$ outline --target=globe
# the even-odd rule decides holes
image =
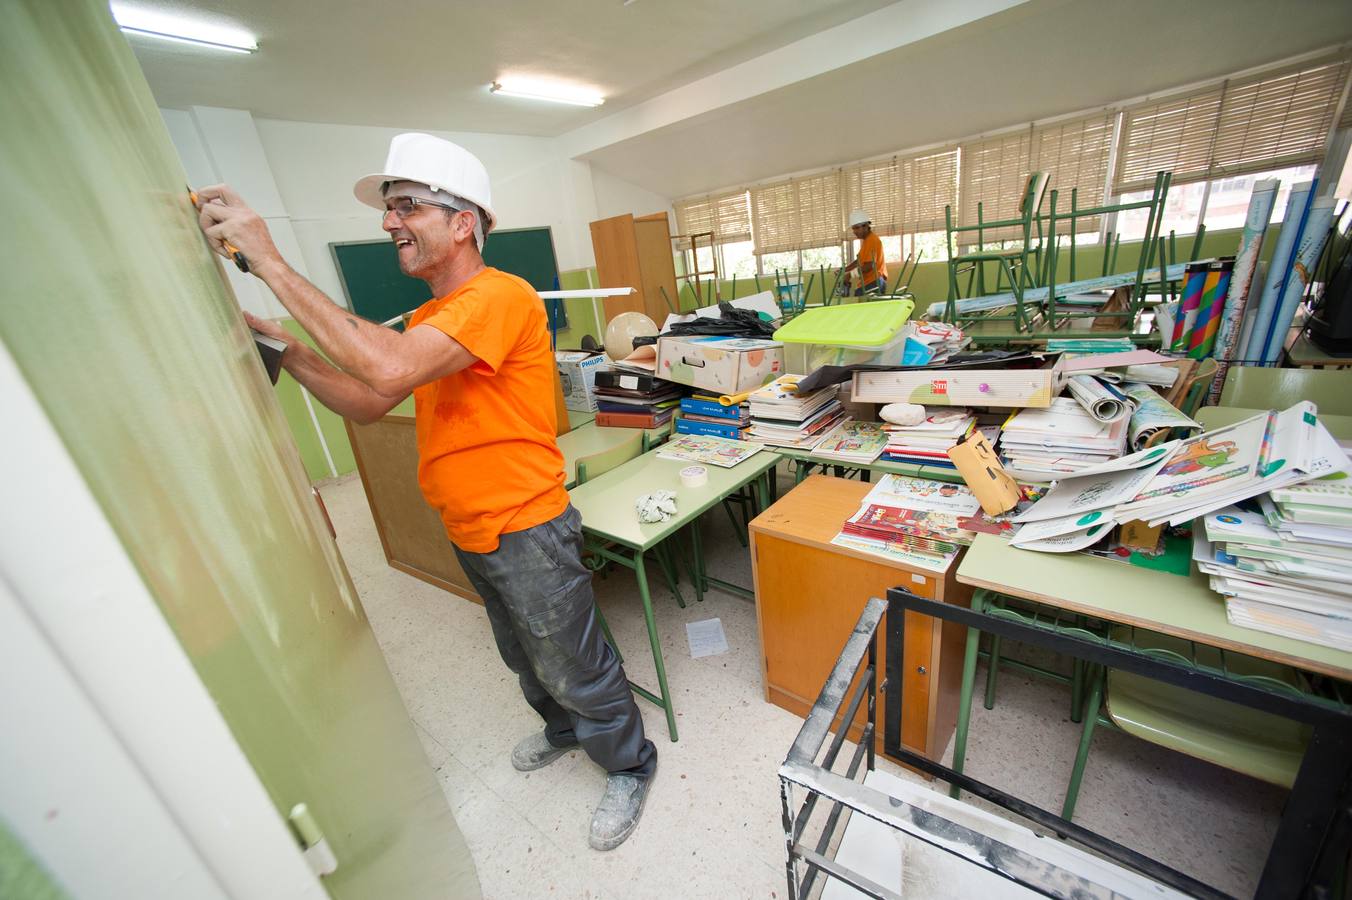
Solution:
[[[630,311],[622,313],[610,321],[605,331],[604,346],[607,356],[612,360],[620,360],[630,355],[634,349],[633,338],[656,335],[660,330],[651,318],[642,313]]]

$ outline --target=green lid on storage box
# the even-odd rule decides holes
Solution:
[[[886,345],[895,339],[913,312],[914,302],[910,299],[894,299],[819,307],[805,311],[774,332],[774,339],[782,342],[857,347],[877,347]]]

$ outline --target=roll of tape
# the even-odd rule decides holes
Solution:
[[[705,485],[708,481],[708,471],[706,467],[698,465],[694,465],[683,468],[680,473],[682,484],[687,487],[697,487]]]

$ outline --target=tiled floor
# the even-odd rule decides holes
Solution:
[[[386,566],[360,482],[353,476],[322,487],[343,554],[386,658],[472,852],[486,898],[774,898],[786,896],[777,771],[802,721],[763,700],[754,604],[716,591],[681,610],[664,588],[654,589],[654,604],[682,739],[672,744],[660,709],[640,700],[648,732],[659,748],[659,772],[640,829],[621,848],[602,855],[587,848],[589,816],[604,787],[604,774],[578,751],[531,775],[515,772],[507,756],[513,743],[540,726],[495,650],[483,609]],[[1285,793],[1278,789],[1101,728],[1095,739],[1075,820],[1234,894],[1252,893]],[[967,772],[1047,808],[1059,808],[1080,731],[1068,718],[1066,689],[1003,671],[995,710],[974,703]],[[596,581],[598,598],[634,680],[655,687],[656,682],[632,572],[619,569]],[[739,583],[751,584],[748,554],[736,543],[726,516],[715,511],[703,520],[711,574]],[[684,623],[714,617],[721,619],[730,647],[728,654],[690,659]],[[879,768],[902,772],[880,759]]]

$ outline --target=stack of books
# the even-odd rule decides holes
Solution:
[[[1167,523],[1174,527],[1272,492],[1289,499],[1288,489],[1341,471],[1348,466],[1347,455],[1317,419],[1313,404],[1303,401],[1281,412],[1266,412],[1195,437],[1148,448],[1059,481],[1044,497],[1014,520],[1024,523],[1012,538],[1013,545],[1046,552],[1069,552],[1084,549],[1107,536],[1113,524],[1140,521],[1152,528]],[[1306,540],[1312,532],[1282,522],[1294,540]]]
[[[832,385],[801,395],[796,392],[796,385],[801,376],[786,375],[751,393],[748,399],[750,419],[750,435],[755,440],[768,445],[794,449],[811,449],[822,442],[829,430],[846,418],[845,410],[836,396],[838,386]]]
[[[677,409],[682,392],[679,385],[650,376],[612,369],[597,371],[594,391],[598,409],[595,420],[596,425],[608,427],[657,428],[671,419]]]
[[[746,403],[730,406],[722,405],[716,397],[698,395],[691,397],[685,397],[680,400],[681,417],[676,420],[676,432],[684,434],[708,435],[735,440],[746,440],[750,417],[749,407]]]
[[[1017,480],[1044,481],[1062,478],[1100,465],[1123,455],[1128,435],[1129,416],[1106,423],[1097,420],[1072,397],[1056,397],[1047,408],[1024,408],[1012,415],[1003,426],[999,442],[1002,462]]]
[[[1225,597],[1225,615],[1233,625],[1280,635],[1340,650],[1352,651],[1352,521],[1344,526],[1321,526],[1317,535],[1307,532],[1304,540],[1285,528],[1287,511],[1267,494],[1259,502],[1234,505],[1205,516],[1206,529],[1194,529],[1194,556],[1200,569],[1211,577],[1211,589]],[[1352,496],[1344,496],[1340,507],[1328,507],[1335,514],[1348,515]]]
[[[921,423],[907,426],[884,423],[883,428],[888,441],[882,455],[883,460],[922,465],[931,465],[954,468],[946,452],[976,428],[976,418],[968,409],[959,407],[945,408],[938,407],[927,411],[928,415]]]
[[[858,511],[842,525],[841,532],[832,540],[833,544],[936,571],[946,570],[960,547],[970,544],[975,536],[974,532],[963,527],[960,521],[979,512],[980,504],[967,486],[888,474],[884,476],[866,496]]]
[[[815,458],[862,464],[870,463],[877,459],[887,444],[887,436],[882,429],[882,423],[847,420],[833,427],[811,451],[811,455]]]

